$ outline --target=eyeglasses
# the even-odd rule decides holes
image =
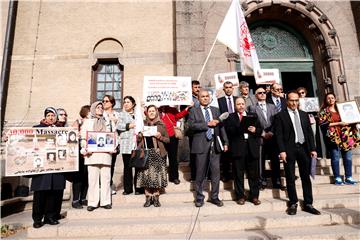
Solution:
[[[64,113],[60,113],[62,114],[59,114],[59,116],[66,116],[68,115]]]
[[[260,95],[261,94],[266,94],[265,90],[264,92],[258,92],[256,93]]]
[[[109,100],[103,100],[102,103],[104,103],[111,102]]]
[[[281,88],[277,88],[279,89],[273,89],[278,92],[283,92],[283,89]]]

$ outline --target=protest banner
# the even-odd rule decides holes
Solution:
[[[191,77],[186,77],[164,76],[144,76],[143,100],[146,106],[153,104],[157,106],[168,105],[191,105],[192,100]]]
[[[216,90],[222,89],[225,82],[229,82],[233,83],[234,90],[235,89],[239,87],[239,83],[238,74],[237,72],[226,72],[228,73],[223,73],[215,74],[214,77]]]
[[[256,78],[256,84],[260,85],[263,84],[272,84],[276,83],[280,84],[280,82],[279,69],[261,69],[262,73],[262,76],[258,78]]]
[[[98,152],[114,152],[116,147],[116,133],[114,132],[107,132],[91,131],[87,131],[86,138],[87,147],[86,147],[88,152],[93,152],[91,153]]]
[[[68,127],[64,128],[9,128],[5,133],[8,137],[6,144],[5,176],[18,176],[65,172],[78,171],[78,132],[77,128]]]

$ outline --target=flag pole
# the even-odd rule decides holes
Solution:
[[[214,47],[217,40],[217,35],[216,37],[209,52],[207,56],[200,72],[196,80],[197,80],[199,81],[206,65],[212,51]]]

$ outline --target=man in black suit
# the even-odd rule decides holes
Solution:
[[[286,99],[284,98],[283,87],[279,84],[276,83],[271,86],[271,91],[267,96],[266,102],[267,100],[267,102],[275,105],[277,110],[277,112],[279,112],[286,109],[287,107]]]
[[[232,113],[234,112],[234,105],[236,97],[232,95],[233,93],[234,88],[233,87],[233,83],[229,81],[226,81],[223,85],[223,90],[225,94],[225,96],[218,98],[218,102],[219,108],[221,114],[225,112]],[[220,179],[224,182],[228,182],[231,178],[231,165],[232,161],[231,157],[231,153],[229,151],[227,152],[222,152],[221,156],[222,178]]]
[[[261,135],[260,160],[260,165],[259,169],[260,175],[260,184],[262,189],[266,189],[267,183],[265,173],[265,162],[267,156],[270,159],[271,167],[271,172],[272,184],[273,188],[285,190],[285,187],[281,184],[280,177],[280,163],[278,155],[276,142],[274,136],[274,132],[273,128],[274,118],[277,113],[275,105],[266,102],[266,93],[265,89],[260,87],[255,91],[255,95],[257,99],[257,103],[253,106],[249,106],[249,111],[257,114],[260,124],[263,129],[263,133]]]
[[[188,124],[190,129],[193,133],[193,139],[191,149],[191,153],[196,155],[196,173],[195,188],[196,192],[195,207],[202,207],[204,203],[203,184],[209,168],[211,171],[211,189],[210,202],[220,207],[223,206],[223,202],[218,197],[219,192],[220,170],[220,154],[222,150],[227,152],[228,146],[228,141],[225,129],[220,121],[218,120],[220,115],[219,109],[214,107],[209,106],[210,100],[210,96],[208,90],[200,90],[199,97],[200,107],[196,108],[191,108],[189,113]]]
[[[258,183],[259,177],[258,170],[258,166],[260,143],[260,138],[262,131],[262,129],[258,120],[258,116],[254,113],[250,114],[245,111],[246,107],[245,101],[242,97],[238,97],[235,102],[236,113],[231,113],[226,121],[226,125],[227,133],[229,133],[230,150],[232,154],[233,158],[234,186],[237,203],[241,205],[245,204],[244,175],[245,171],[246,171],[250,189],[249,200],[255,205],[261,204],[259,197],[259,188]]]
[[[299,94],[295,91],[290,91],[287,96],[287,109],[282,111],[275,116],[275,136],[280,152],[280,157],[284,162],[287,190],[289,198],[289,204],[287,210],[287,214],[291,215],[295,215],[297,210],[297,204],[298,200],[296,191],[295,180],[295,160],[297,162],[299,169],[302,184],[304,201],[303,211],[318,215],[321,213],[313,207],[312,185],[311,184],[310,175],[311,157],[316,159],[317,155],[315,148],[314,139],[308,115],[304,111],[298,110],[299,102]]]

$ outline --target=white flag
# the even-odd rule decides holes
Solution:
[[[228,47],[235,53],[239,55],[241,62],[241,66],[242,74],[244,75],[249,72],[255,76],[256,81],[262,77],[262,73],[261,71],[259,62],[255,48],[254,43],[251,38],[249,30],[243,13],[240,5],[239,0],[233,0],[229,9],[225,17],[217,35],[217,40],[219,41]]]
[[[138,133],[143,131],[144,127],[143,112],[142,114],[140,104],[137,104],[136,103],[135,110],[135,122],[136,126],[135,127],[135,134],[137,135]],[[140,99],[137,99],[137,101],[138,103],[141,101],[138,101]]]

